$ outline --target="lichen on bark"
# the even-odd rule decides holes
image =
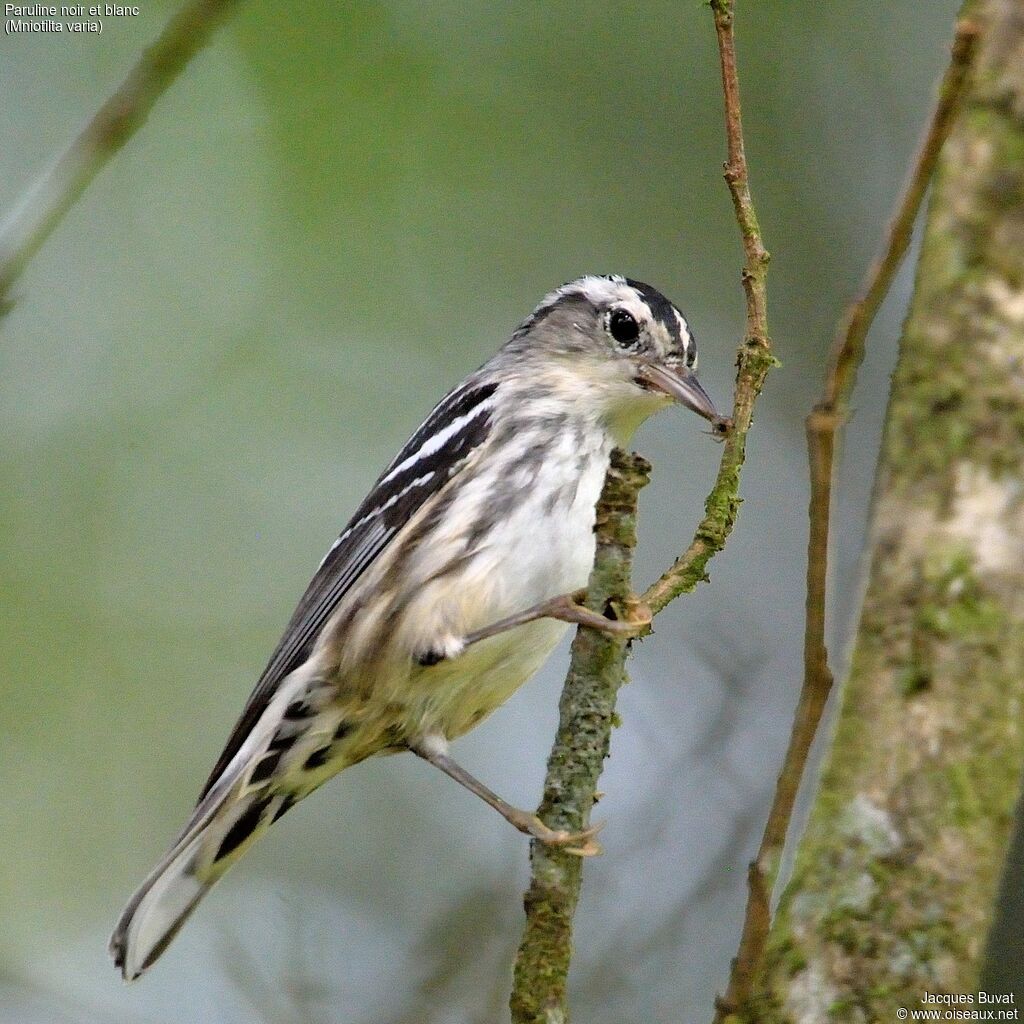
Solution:
[[[597,783],[608,751],[617,693],[623,681],[627,642],[620,637],[580,627],[575,635],[567,678],[560,698],[558,731],[548,761],[545,789],[538,815],[549,827],[576,832],[588,826]],[[525,896],[527,922],[516,963],[510,1013],[515,1024],[561,1024],[566,1020],[565,991],[569,966],[573,918],[579,897],[583,861],[578,855],[535,841],[531,842],[531,884]],[[602,613],[631,594],[631,568],[636,539],[637,496],[649,479],[650,465],[640,456],[615,450],[597,509],[597,553],[587,592],[587,606]]]
[[[895,1020],[897,1008],[918,1008],[923,992],[976,992],[1024,762],[1024,733],[1019,724],[1024,691],[1024,11],[1013,0],[978,0],[965,13],[979,22],[981,46],[972,83],[940,161],[887,415],[876,493],[868,583],[832,745],[791,879],[778,910],[754,996],[733,1019],[754,1022],[867,1022]]]

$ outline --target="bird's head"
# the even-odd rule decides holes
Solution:
[[[618,276],[584,276],[550,292],[517,330],[505,351],[511,356],[529,359],[569,399],[576,392],[579,403],[592,403],[620,444],[625,442],[636,426],[657,410],[676,401],[710,421],[719,434],[727,430],[728,421],[717,413],[714,404],[697,379],[697,344],[683,315],[663,294],[646,284]]]

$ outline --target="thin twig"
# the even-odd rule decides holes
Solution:
[[[719,472],[705,507],[705,515],[688,549],[642,598],[655,614],[702,579],[707,561],[724,546],[739,508],[739,477],[754,405],[773,362],[767,328],[765,282],[768,263],[750,193],[744,152],[732,27],[732,0],[714,0],[713,6],[721,56],[728,148],[724,175],[732,195],[746,256],[742,275],[747,307],[746,331],[737,356],[737,378],[731,429],[727,433]],[[596,785],[608,746],[616,692],[623,676],[626,647],[622,642],[582,627],[577,633],[560,708],[560,727],[549,759],[540,816],[550,827],[578,830],[587,827]],[[511,1003],[513,1024],[553,1024],[567,1020],[566,987],[571,955],[572,926],[582,875],[581,859],[535,842],[531,844],[531,884],[525,902],[527,923],[517,958]],[[621,468],[612,468],[599,511],[598,556],[587,597],[600,610],[609,596],[623,597],[628,591],[634,503],[640,483],[636,479],[628,486],[623,485]],[[620,506],[617,516],[609,516],[609,496],[614,496]],[[614,577],[607,577],[609,552],[613,554]],[[618,542],[608,540],[620,531]]]
[[[742,238],[745,257],[742,280],[746,296],[746,332],[737,357],[737,377],[731,429],[727,435],[716,482],[705,503],[705,514],[689,547],[642,597],[655,614],[681,594],[689,591],[705,578],[706,563],[723,547],[733,527],[739,506],[739,475],[744,460],[746,438],[752,421],[753,407],[773,362],[768,334],[766,281],[769,255],[764,246],[750,190],[743,135],[733,25],[734,0],[713,0],[711,5],[719,46],[724,101],[728,159],[724,169]]]
[[[174,14],[154,43],[146,49],[128,75],[53,164],[39,176],[0,226],[0,310],[6,305],[12,287],[28,263],[96,175],[142,125],[156,101],[199,50],[237,0],[195,0]]]
[[[849,307],[837,331],[822,398],[817,408],[818,415],[842,417],[856,378],[856,374],[864,355],[865,341],[871,325],[891,285],[909,245],[917,215],[935,167],[941,149],[949,133],[973,58],[980,30],[977,22],[964,18],[957,23],[949,65],[945,73],[931,120],[920,146],[903,194],[891,219],[881,253],[866,274],[857,298]]]
[[[759,850],[748,871],[749,893],[741,939],[725,995],[717,1001],[715,1024],[748,1005],[771,925],[771,900],[795,802],[813,742],[833,684],[825,640],[825,618],[830,515],[837,431],[846,416],[848,403],[864,353],[867,334],[900,266],[941,149],[949,133],[973,57],[979,27],[963,19],[958,24],[949,65],[940,88],[937,104],[887,233],[881,253],[867,273],[859,293],[839,324],[821,398],[806,420],[810,479],[809,528],[804,656],[804,679],[787,752]]]

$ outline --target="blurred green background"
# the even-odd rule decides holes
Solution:
[[[297,1022],[341,1024],[486,1024],[502,1020],[527,871],[527,843],[481,804],[427,766],[401,757],[357,767],[304,803],[217,888],[151,975],[126,989],[105,956],[106,938],[122,903],[177,830],[310,573],[377,473],[448,386],[488,357],[548,289],[583,272],[621,272],[659,286],[685,310],[701,343],[702,379],[726,405],[743,317],[738,236],[720,171],[724,152],[717,56],[709,12],[700,3],[471,5],[400,1],[354,5],[244,3],[69,215],[23,276],[14,310],[0,325],[0,627],[3,853],[0,874],[0,1022]],[[876,246],[944,65],[956,3],[743,3],[738,28],[749,159],[772,262],[770,315],[779,358],[751,436],[740,526],[704,588],[673,606],[633,659],[600,807],[606,856],[588,864],[573,980],[576,1019],[594,1024],[706,1020],[737,942],[746,862],[757,843],[800,680],[806,493],[802,419],[816,394],[833,325]],[[130,19],[108,19],[102,37],[6,36],[0,41],[0,208],[6,210],[114,86],[174,8],[161,1]],[[837,511],[834,598],[836,650],[849,631],[886,386],[911,276],[905,271],[875,330],[849,434]],[[644,498],[639,581],[651,579],[689,539],[720,454],[693,416],[661,415],[636,440],[656,469]],[[457,745],[460,760],[517,804],[536,804],[565,661],[564,650],[506,708]]]

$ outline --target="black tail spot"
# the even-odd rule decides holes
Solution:
[[[284,713],[284,718],[291,721],[300,720],[310,717],[314,712],[308,703],[302,700],[297,700],[289,704]]]
[[[222,841],[215,859],[219,861],[230,854],[249,838],[260,822],[270,802],[270,797],[253,802],[251,806],[245,810],[233,824]]]
[[[328,761],[331,751],[331,746],[326,746],[314,750],[305,761],[304,770],[311,771],[323,767]]]
[[[297,736],[278,732],[273,737],[268,747],[268,751],[282,753],[290,747]]]
[[[273,775],[277,768],[283,752],[282,750],[270,751],[262,760],[260,760],[257,764],[250,777],[250,785],[255,785],[266,781]]]
[[[283,800],[274,814],[272,819],[272,823],[276,822],[279,819],[295,804],[296,800],[294,794],[288,794]]]

